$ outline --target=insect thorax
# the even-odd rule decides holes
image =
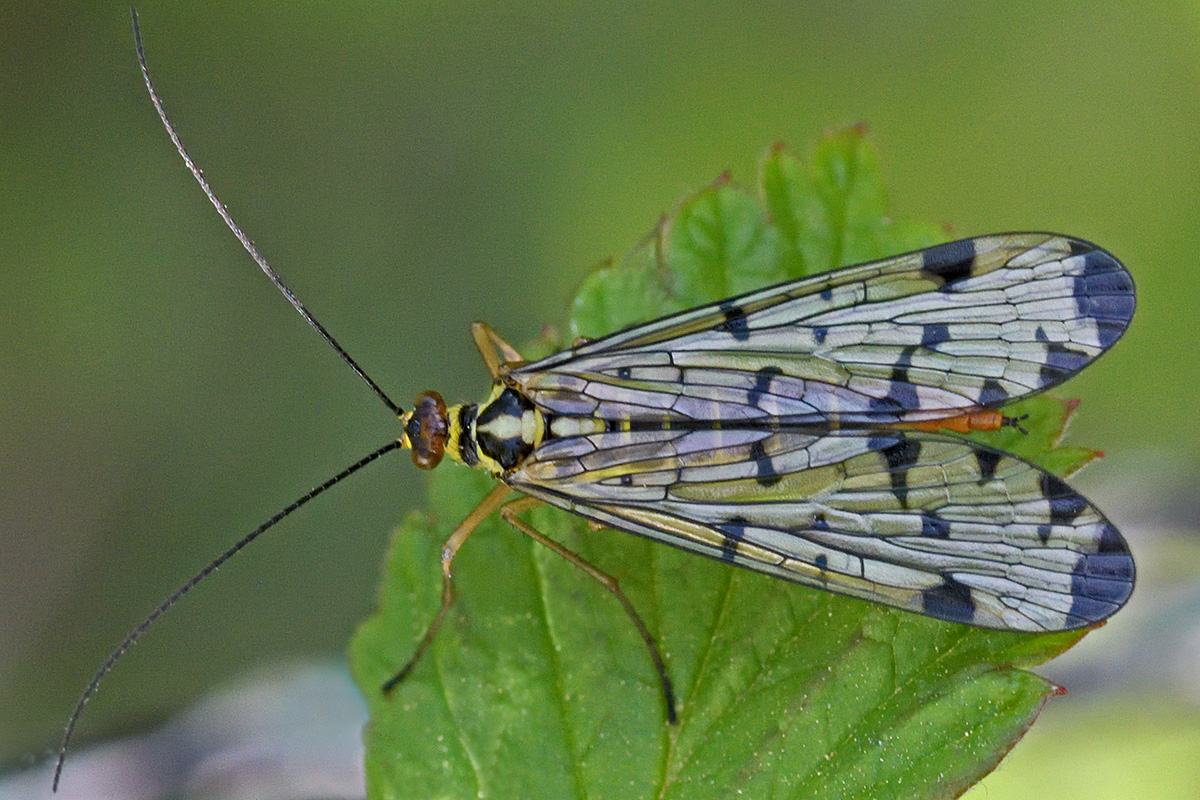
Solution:
[[[452,459],[499,477],[520,464],[543,440],[546,429],[546,417],[531,401],[518,391],[501,383],[496,383],[488,399],[480,404],[455,405],[446,409],[447,429],[445,451]]]

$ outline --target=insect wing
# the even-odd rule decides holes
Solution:
[[[1135,308],[1134,284],[1125,268],[1108,252],[1081,240],[1047,233],[1017,233],[962,240],[761,290],[640,325],[512,370],[509,378],[524,394],[550,413],[611,419],[756,420],[771,418],[790,424],[882,424],[942,418],[978,408],[993,408],[1064,382],[1108,349],[1125,331]]]
[[[1060,479],[1020,459],[964,440],[914,431],[810,433],[761,429],[733,430],[628,430],[564,438],[539,448],[507,481],[519,490],[609,526],[790,581],[975,626],[1022,631],[1053,631],[1085,627],[1116,613],[1133,590],[1134,565],[1125,541],[1099,510]]]

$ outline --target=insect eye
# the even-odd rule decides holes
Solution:
[[[433,469],[440,463],[443,457],[448,436],[448,415],[444,401],[438,393],[430,391],[417,396],[414,409],[405,428],[406,437],[411,441],[413,462],[419,469]]]

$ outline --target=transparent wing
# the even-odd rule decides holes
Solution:
[[[1047,233],[1017,233],[968,239],[761,290],[640,325],[512,370],[509,379],[527,396],[550,413],[614,419],[749,420],[772,418],[798,424],[909,422],[953,416],[973,409],[992,408],[1061,383],[1107,350],[1125,331],[1135,307],[1134,284],[1124,267],[1106,251],[1081,240]]]
[[[506,481],[523,492],[609,526],[790,581],[975,626],[1022,631],[1056,631],[1088,626],[1114,614],[1134,588],[1134,565],[1125,541],[1099,510],[1060,480],[1021,459],[959,439],[913,431],[811,433],[760,429],[627,430],[556,439],[539,448]]]

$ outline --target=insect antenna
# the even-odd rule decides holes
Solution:
[[[338,355],[367,385],[386,406],[398,416],[404,412],[342,347],[296,296],[233,219],[226,207],[215,194],[201,171],[189,155],[170,120],[154,87],[146,61],[136,9],[131,9],[132,23],[139,66],[152,103],[173,144],[187,167],[226,225],[268,278],[302,317],[335,351]]]
[[[357,461],[298,498],[277,512],[252,531],[236,542],[177,589],[161,603],[115,648],[95,674],[76,704],[69,718],[59,750],[53,777],[52,790],[57,791],[66,755],[77,723],[86,704],[96,692],[101,681],[117,662],[153,623],[197,585],[211,575],[227,561],[266,531],[322,493],[384,455],[403,446],[403,441],[397,440],[388,443]]]
[[[1021,423],[1029,418],[1029,412],[1017,417],[1006,416],[1002,418],[1002,426],[1012,427],[1024,435],[1028,435],[1028,431]]]
[[[78,700],[69,718],[58,753],[53,775],[52,790],[57,791],[67,753],[78,721],[86,704],[96,692],[100,683],[120,659],[153,623],[195,587],[258,537],[283,519],[335,485],[384,455],[403,446],[403,439],[390,442],[360,459],[290,503],[231,546],[189,579],[153,610],[108,656]],[[155,89],[147,66],[136,9],[130,9],[139,66],[152,103],[174,146],[187,167],[226,225],[268,278],[293,307],[392,412],[400,417],[404,412],[358,364],[311,313],[287,285],[232,218],[186,150],[169,118]]]

